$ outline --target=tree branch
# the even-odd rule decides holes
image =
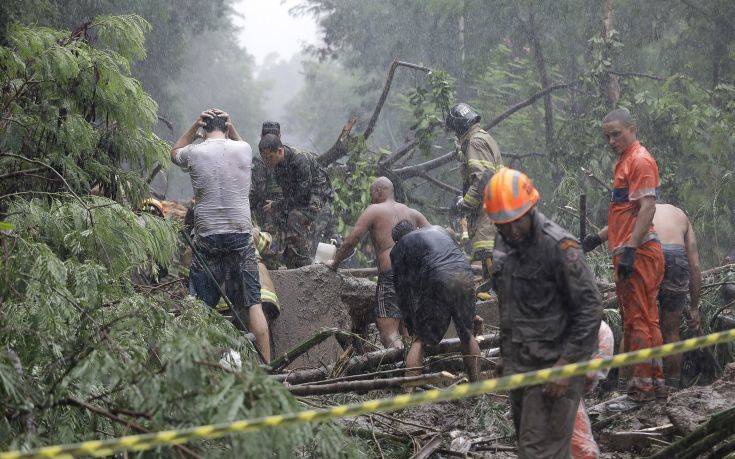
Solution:
[[[142,433],[149,433],[152,431],[135,422],[124,419],[100,407],[91,404],[72,396],[65,399],[62,403],[82,408],[125,426],[128,426]],[[194,458],[202,458],[192,450],[182,445],[174,445],[173,447],[178,449]]]
[[[345,125],[332,147],[324,153],[318,156],[317,160],[319,164],[326,167],[344,155],[347,151],[347,144],[351,131],[357,120],[357,116],[352,116]]]
[[[666,78],[655,75],[648,74],[636,72],[623,72],[610,70],[608,73],[618,76],[623,77],[635,77],[652,79],[658,81],[666,81]]]
[[[491,129],[518,111],[532,104],[539,99],[556,90],[561,89],[571,88],[576,83],[559,83],[550,86],[536,93],[524,101],[518,103],[509,108],[504,112],[499,115],[492,120],[485,126],[485,130],[489,130]]]
[[[388,167],[395,163],[407,154],[417,146],[419,142],[419,139],[414,137],[413,139],[407,142],[402,145],[394,152],[379,161],[377,165],[384,167]]]
[[[85,210],[89,211],[89,210],[86,204],[74,191],[70,185],[63,176],[55,168],[50,165],[38,160],[31,159],[24,156],[15,154],[10,152],[4,152],[0,154],[1,156],[13,157],[19,159],[35,164],[42,166],[52,171],[64,183],[71,194],[80,202],[82,206]]]
[[[0,180],[17,177],[18,176],[23,176],[31,174],[33,174],[40,171],[45,170],[45,168],[31,168],[33,169],[28,169],[16,171],[0,175]]]
[[[392,172],[403,179],[419,176],[424,173],[442,166],[454,160],[458,152],[454,151],[417,165],[407,166],[393,170]]]
[[[443,182],[436,178],[430,175],[426,172],[421,172],[419,176],[425,179],[430,183],[436,186],[452,193],[456,195],[460,195],[462,194],[461,190],[455,187]]]
[[[399,66],[402,66],[417,70],[420,70],[428,73],[432,71],[430,68],[415,64],[401,61],[395,58],[389,68],[386,80],[382,92],[372,116],[363,134],[363,138],[367,140],[373,132],[380,113],[386,100],[391,87],[394,76],[396,71]]]

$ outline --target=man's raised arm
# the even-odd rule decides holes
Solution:
[[[182,148],[191,144],[195,140],[197,131],[199,128],[204,126],[204,118],[210,118],[214,116],[207,111],[203,112],[179,139],[174,144],[171,151],[171,161],[178,165],[176,158],[177,151]]]

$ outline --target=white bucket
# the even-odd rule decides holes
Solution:
[[[327,243],[321,243],[321,241],[318,245],[314,261],[316,263],[324,263],[333,260],[337,249],[335,245]]]

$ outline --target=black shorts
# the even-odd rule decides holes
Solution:
[[[194,246],[209,268],[214,278],[198,263],[197,256],[193,256],[189,274],[189,291],[211,307],[216,307],[221,297],[220,291],[217,284],[223,285],[228,298],[237,309],[247,310],[252,305],[260,303],[260,286],[255,247],[251,235],[247,233],[226,233],[194,238]]]
[[[689,287],[689,281],[690,269],[685,248],[683,245],[673,244],[662,244],[665,262],[665,271],[658,297],[660,312],[680,312],[686,304],[687,295]]]
[[[471,271],[457,271],[434,276],[429,282],[425,282],[415,296],[410,311],[402,311],[410,334],[419,338],[425,343],[431,345],[439,343],[445,335],[451,321],[453,321],[459,337],[463,339],[468,338],[472,334],[473,320],[476,313],[473,277]]]
[[[378,281],[376,287],[375,304],[373,313],[376,318],[385,318],[402,319],[401,310],[398,308],[392,270],[389,270],[378,274]]]

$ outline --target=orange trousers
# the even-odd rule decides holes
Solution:
[[[627,279],[623,280],[617,277],[618,256],[613,258],[616,276],[616,289],[620,310],[623,317],[624,351],[629,352],[662,345],[663,341],[659,325],[657,297],[664,272],[664,258],[660,243],[656,241],[648,241],[637,248],[633,274]],[[633,366],[628,384],[628,392],[631,397],[640,400],[652,400],[657,392],[664,390],[664,376],[661,358],[653,360]]]

